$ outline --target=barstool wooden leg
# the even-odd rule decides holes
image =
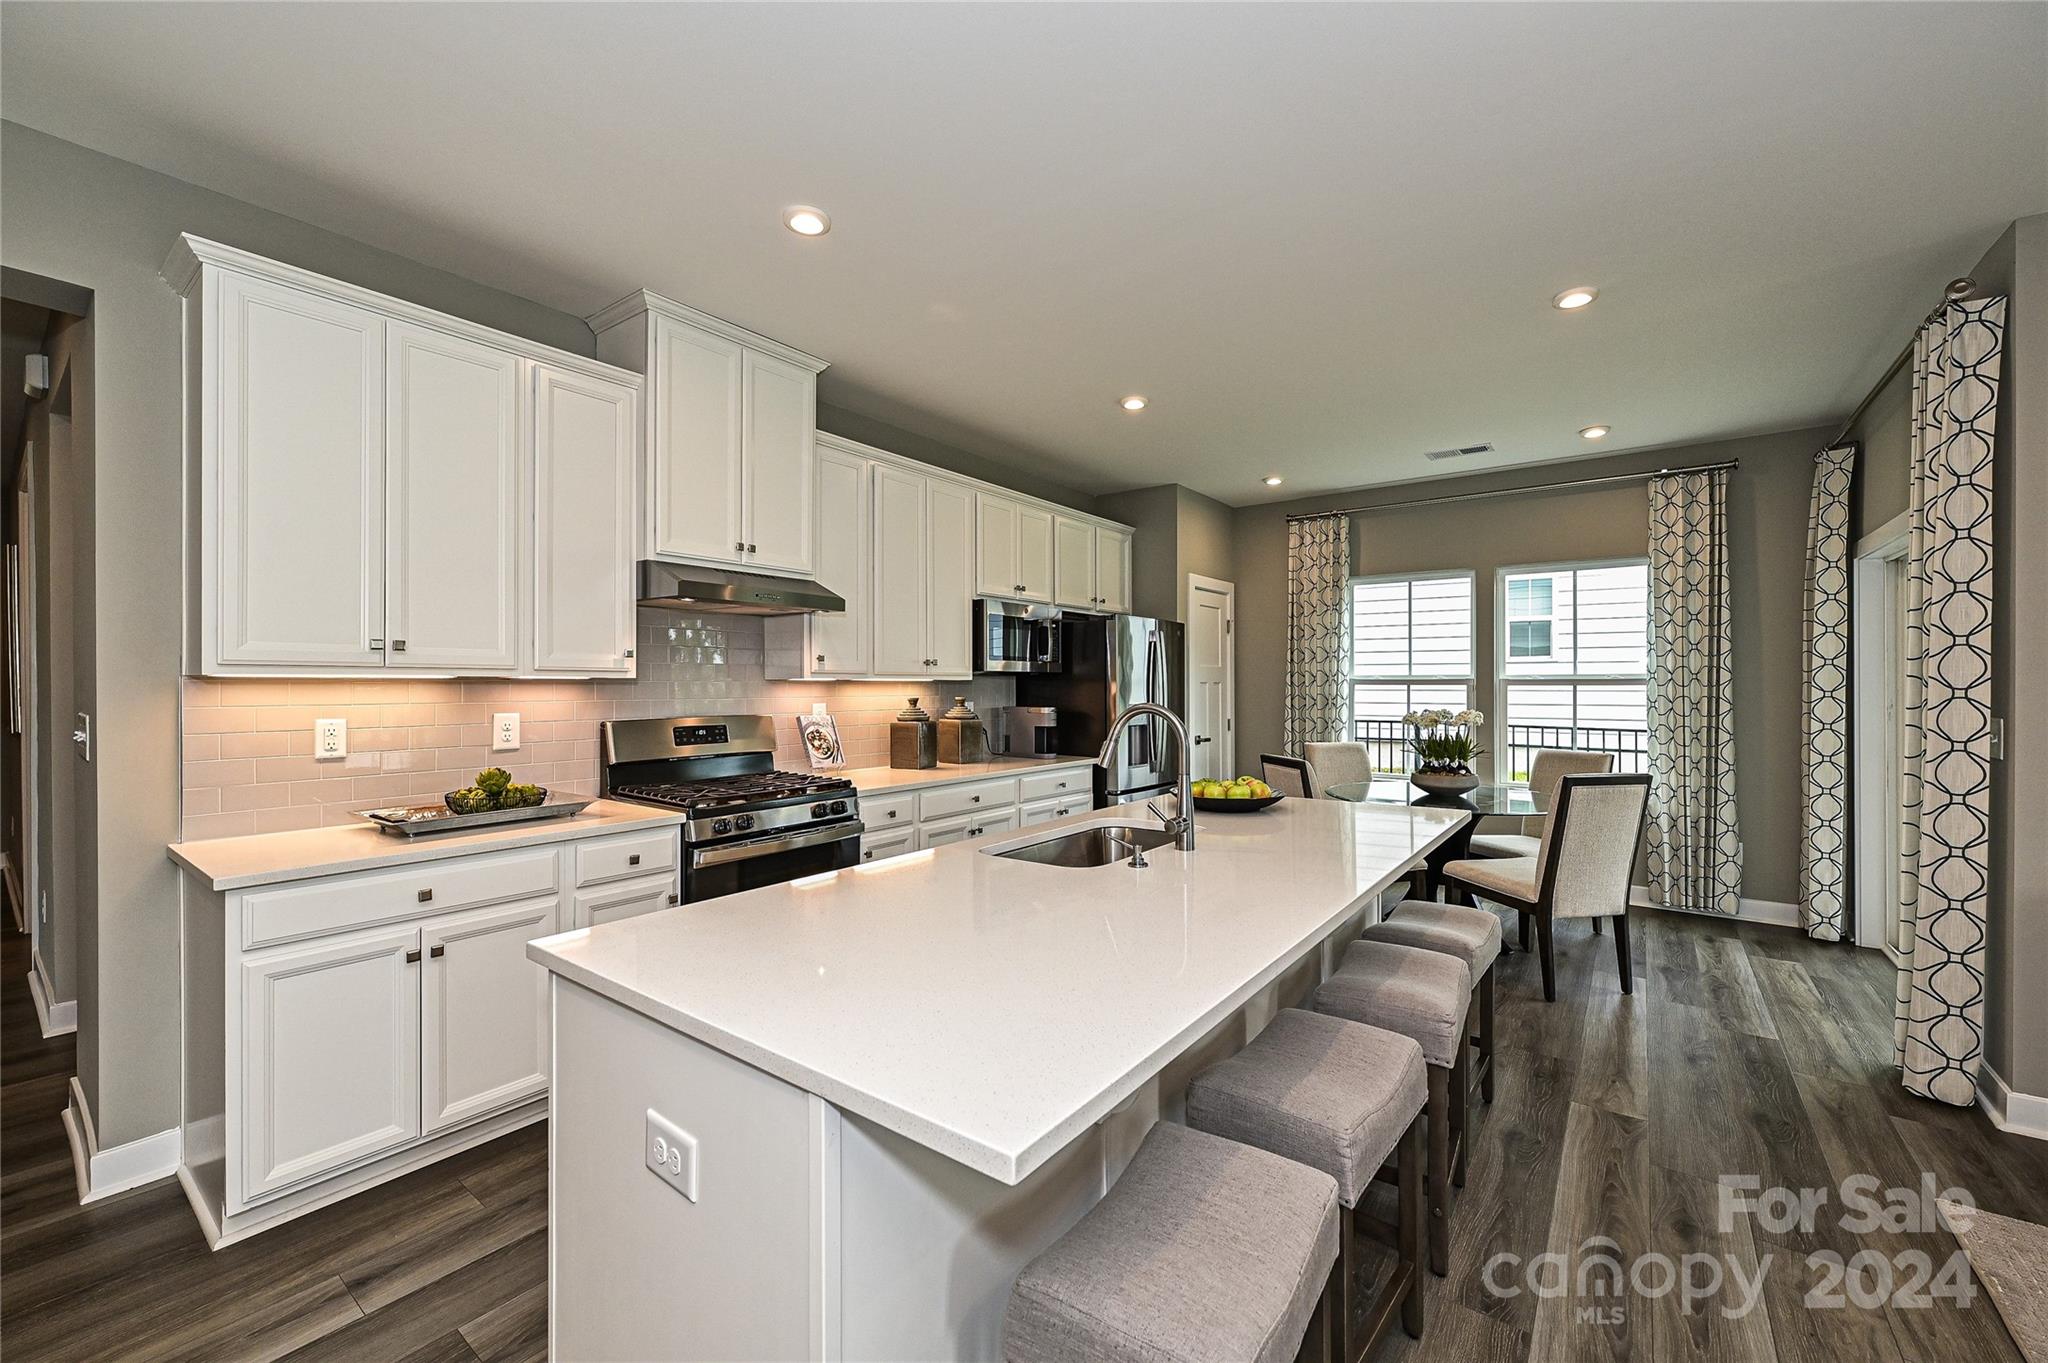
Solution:
[[[1556,1002],[1556,996],[1553,931],[1553,921],[1548,909],[1538,909],[1537,920],[1542,980],[1546,1002]]]
[[[1440,1277],[1447,1275],[1449,1226],[1452,1194],[1451,1181],[1451,1070],[1433,1064],[1427,1066],[1428,1092],[1427,1112],[1428,1132],[1429,1256],[1431,1272]]]
[[[1494,970],[1490,964],[1479,982],[1479,1047],[1482,1065],[1481,1082],[1481,1097],[1489,1105],[1494,1099],[1494,1031],[1495,1015]]]
[[[1629,919],[1625,913],[1617,917],[1616,947],[1622,993],[1633,995],[1633,974],[1632,970]],[[1601,920],[1595,918],[1596,924]]]
[[[1597,916],[1591,919],[1593,935],[1603,935],[1603,920]]]
[[[1518,932],[1521,949],[1525,952],[1534,950],[1533,935],[1533,915],[1529,912],[1518,912],[1519,925]]]
[[[1471,1048],[1468,1043],[1460,1045],[1450,1078],[1451,1116],[1453,1135],[1452,1164],[1452,1186],[1461,1190],[1465,1185],[1468,1159],[1471,1074]],[[1461,1040],[1470,1034],[1461,1028]]]
[[[1411,1338],[1421,1338],[1424,1326],[1424,1284],[1421,1271],[1423,1226],[1425,1220],[1423,1164],[1423,1139],[1421,1122],[1412,1122],[1404,1134],[1398,1152],[1398,1254],[1409,1275],[1409,1282],[1402,1306],[1402,1325]]]

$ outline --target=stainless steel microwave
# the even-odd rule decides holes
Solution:
[[[994,673],[1056,673],[1062,671],[1060,612],[1050,605],[1030,605],[995,599],[977,599],[974,608],[975,645],[975,671]]]

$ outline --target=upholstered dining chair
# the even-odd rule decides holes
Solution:
[[[1647,774],[1568,774],[1561,778],[1555,807],[1548,819],[1537,857],[1465,860],[1449,863],[1440,874],[1450,890],[1511,907],[1520,915],[1525,949],[1532,922],[1537,936],[1546,1002],[1556,1000],[1553,937],[1553,919],[1618,917],[1616,947],[1622,992],[1632,993],[1632,969],[1627,918],[1635,862],[1642,843],[1649,789]]]
[[[1548,808],[1555,803],[1559,781],[1567,773],[1605,773],[1612,770],[1614,758],[1610,753],[1565,749],[1542,749],[1535,752],[1531,766],[1529,788]],[[1473,857],[1498,858],[1533,857],[1539,855],[1540,833],[1543,816],[1522,817],[1518,831],[1511,833],[1478,833],[1471,838],[1469,851]]]
[[[1336,784],[1370,782],[1374,776],[1369,750],[1365,744],[1354,742],[1310,742],[1303,745],[1303,755],[1311,768],[1317,790],[1325,790]]]
[[[1320,792],[1309,764],[1302,759],[1273,754],[1262,754],[1260,758],[1262,779],[1278,794],[1299,798],[1317,798]]]

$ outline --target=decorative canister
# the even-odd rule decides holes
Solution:
[[[926,769],[935,767],[938,762],[938,726],[921,707],[916,697],[910,697],[905,708],[890,725],[890,764],[892,768],[911,769]]]
[[[983,764],[991,759],[984,722],[964,696],[955,696],[955,705],[938,720],[938,754],[940,762],[952,764]]]

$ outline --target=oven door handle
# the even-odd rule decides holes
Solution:
[[[859,838],[864,831],[864,822],[855,821],[831,827],[737,843],[691,850],[690,865],[694,868],[714,866]]]

